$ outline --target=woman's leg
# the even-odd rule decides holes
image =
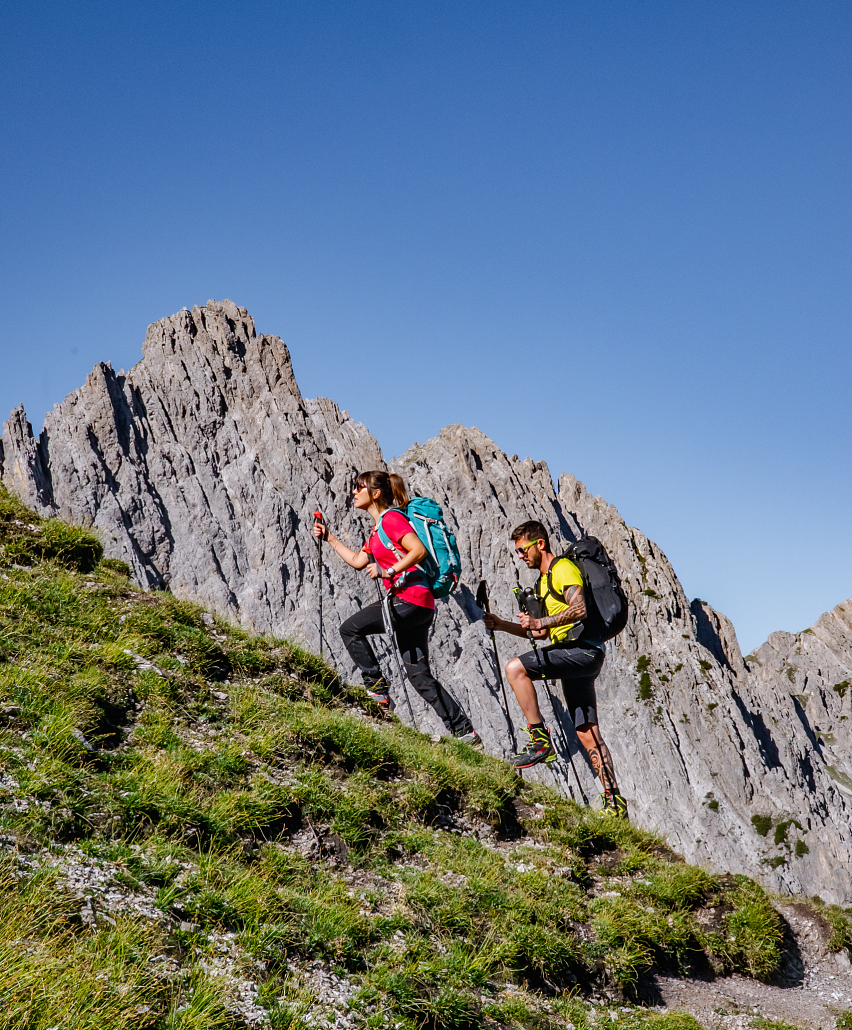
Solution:
[[[351,658],[361,672],[364,685],[368,690],[375,691],[388,690],[374,651],[367,639],[368,635],[383,632],[384,628],[380,602],[376,601],[350,616],[340,627],[340,634]]]
[[[394,609],[396,638],[408,678],[419,695],[431,705],[452,735],[457,737],[472,732],[473,727],[467,715],[452,696],[431,674],[428,656],[428,633],[434,617],[434,610],[402,601],[394,601]]]

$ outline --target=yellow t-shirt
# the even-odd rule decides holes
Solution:
[[[569,587],[577,585],[582,586],[582,576],[577,566],[567,558],[554,561],[550,568],[551,578],[551,592],[547,593],[547,576],[543,575],[539,578],[536,588],[537,595],[544,598],[544,606],[548,616],[558,615],[566,610],[569,606],[553,594],[557,593],[563,597]],[[551,642],[555,643],[563,639],[568,635],[574,624],[560,625],[550,630],[550,636]]]

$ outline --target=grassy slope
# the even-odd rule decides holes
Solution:
[[[381,723],[360,689],[342,683],[322,661],[286,641],[252,637],[169,595],[136,593],[118,562],[101,562],[98,542],[81,530],[40,520],[0,489],[0,1000],[1,1026],[26,1028],[239,1027],[268,1017],[273,1027],[325,1025],[321,1017],[354,1027],[653,1027],[663,1030],[698,1027],[689,1016],[651,1014],[626,1002],[644,970],[708,968],[770,978],[779,958],[781,924],[761,888],[743,877],[719,878],[681,862],[658,838],[517,779],[506,765],[447,739],[439,744],[397,723]],[[833,912],[840,947],[849,940],[844,914]]]

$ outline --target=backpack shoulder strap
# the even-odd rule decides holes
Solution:
[[[384,529],[382,522],[385,514],[389,511],[400,511],[400,509],[393,508],[387,509],[380,514],[376,527],[377,533],[383,545],[389,550],[398,558],[402,558],[404,555],[394,544]]]
[[[570,560],[567,555],[561,555],[554,559],[550,566],[546,575],[544,578],[545,580],[546,591],[541,595],[543,600],[548,596],[552,596],[557,599],[560,603],[565,603],[565,599],[564,592],[560,593],[553,589],[552,582],[552,572],[557,563],[564,560]]]
[[[384,529],[382,523],[384,515],[391,511],[395,511],[407,517],[401,508],[390,508],[381,513],[377,522],[376,531],[383,545],[394,554],[396,559],[400,559],[406,557],[406,552],[400,551],[394,544]],[[410,567],[403,572],[395,585],[395,589],[399,589],[417,574],[425,575],[422,565],[418,563]]]

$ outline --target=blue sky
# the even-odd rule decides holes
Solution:
[[[4,5],[0,68],[2,130],[0,416],[22,401],[34,425],[102,359],[127,369],[138,360],[146,325],[183,307],[228,297],[251,310],[259,329],[287,340],[303,393],[329,395],[372,430],[390,456],[456,422],[477,425],[508,452],[547,460],[554,475],[570,470],[664,548],[690,596],[699,595],[730,616],[746,649],[775,629],[800,630],[852,593],[850,450],[850,5],[846,2],[609,1],[444,2],[395,0],[67,3],[11,0]]]

